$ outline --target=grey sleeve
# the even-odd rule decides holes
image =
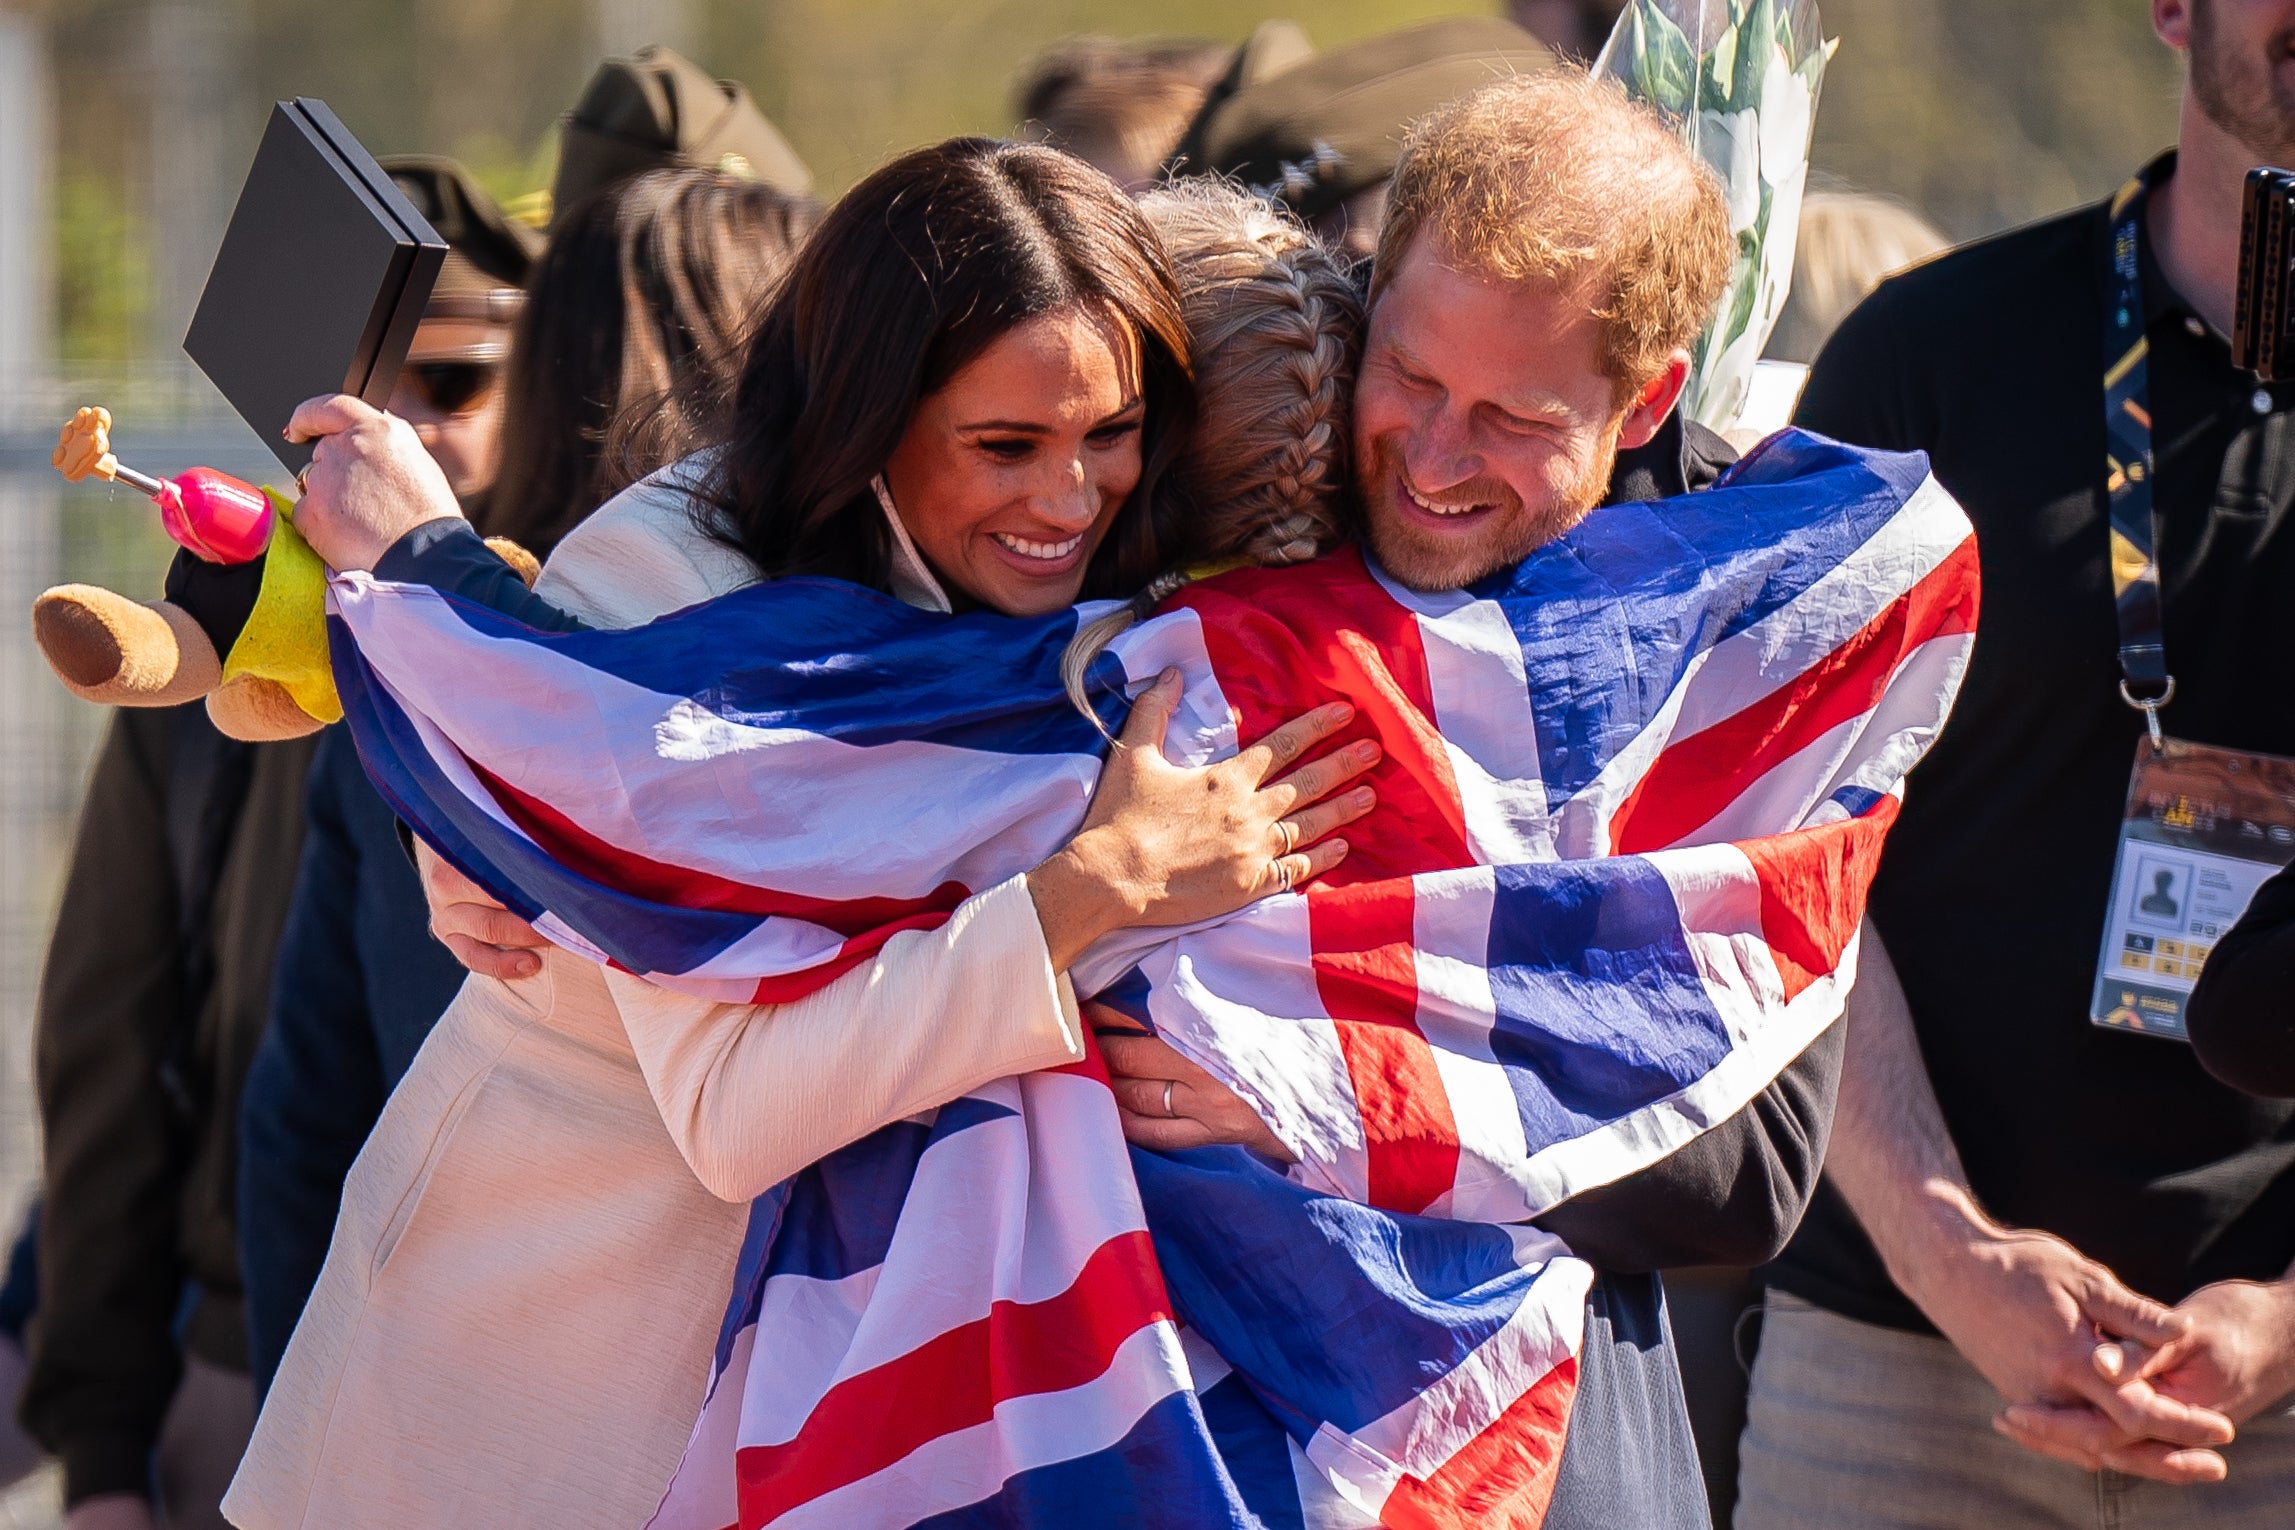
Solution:
[[[1836,1021],[1740,1111],[1656,1165],[1567,1201],[1536,1222],[1564,1239],[1579,1256],[1605,1270],[1633,1274],[1698,1265],[1752,1267],[1775,1257],[1796,1229],[1817,1185],[1838,1093],[1845,1049],[1845,1024]]]

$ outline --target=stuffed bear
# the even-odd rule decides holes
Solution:
[[[110,449],[111,416],[102,408],[82,408],[61,433],[51,464],[74,483],[91,476],[127,483],[154,495],[170,534],[181,544],[159,601],[141,602],[94,585],[66,584],[43,592],[33,607],[34,638],[54,673],[75,695],[104,705],[169,706],[204,698],[211,718],[225,735],[254,743],[302,736],[342,717],[331,674],[324,618],[325,566],[292,525],[292,504],[273,490],[260,490],[268,515],[247,486],[202,468],[162,481],[123,468]],[[531,584],[540,570],[531,554],[502,538],[488,543]]]

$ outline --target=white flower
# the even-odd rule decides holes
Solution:
[[[1760,174],[1774,186],[1781,186],[1806,165],[1813,122],[1813,103],[1808,84],[1791,67],[1781,50],[1772,50],[1767,71],[1762,82],[1758,112]]]
[[[1803,204],[1808,166],[1804,159],[1787,178],[1773,186],[1767,233],[1762,250],[1763,294],[1756,310],[1756,321],[1765,325],[1772,324],[1781,311],[1795,261],[1799,220]]]
[[[1727,193],[1731,232],[1739,232],[1753,227],[1760,212],[1760,148],[1761,126],[1755,109],[1726,114],[1703,112],[1698,116],[1699,153],[1719,177]]]

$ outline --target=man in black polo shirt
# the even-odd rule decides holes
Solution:
[[[2295,1525],[2295,1106],[2250,1100],[2209,1079],[2185,1045],[2090,1023],[2090,998],[2141,715],[2124,702],[2107,517],[2105,369],[2148,337],[2148,406],[2165,665],[2177,685],[2158,717],[2170,736],[2233,749],[2295,755],[2295,388],[2266,388],[2231,367],[2228,350],[2242,174],[2256,163],[2295,163],[2295,0],[2152,0],[2158,33],[2189,56],[2178,149],[2146,170],[2145,191],[1968,248],[1887,283],[1845,323],[1811,375],[1800,423],[1861,444],[1922,449],[1976,524],[1984,572],[1981,630],[1952,723],[1914,776],[1875,885],[1824,1187],[1772,1278],[1743,1451],[1738,1527]],[[2118,341],[2114,247],[2123,224],[2136,310]]]

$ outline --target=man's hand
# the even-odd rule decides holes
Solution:
[[[1912,1299],[2011,1406],[1998,1425],[2012,1440],[2061,1459],[2176,1483],[2218,1480],[2225,1468],[2214,1447],[2230,1442],[2233,1421],[2200,1400],[2167,1394],[2139,1371],[2108,1375],[2095,1361],[2100,1338],[2131,1340],[2149,1350],[2169,1347],[2188,1336],[2194,1320],[2128,1289],[2110,1271],[2051,1234],[1998,1227],[1962,1193],[1938,1192],[1937,1223],[1922,1242],[1925,1252],[1901,1266],[1900,1278]],[[2061,1423],[2083,1413],[2091,1420],[2078,1447],[2035,1429],[2033,1405]]]
[[[503,981],[531,977],[540,971],[540,952],[550,944],[530,924],[518,918],[423,844],[416,844],[416,857],[424,894],[431,913],[431,933],[444,944],[459,963],[473,973]]]
[[[318,441],[293,518],[295,527],[332,569],[367,570],[406,532],[431,520],[460,517],[462,512],[442,469],[423,446],[411,425],[346,394],[307,400],[296,409],[286,433],[289,441]]]
[[[156,1530],[156,1519],[150,1504],[142,1495],[131,1493],[103,1493],[83,1499],[71,1508],[65,1518],[65,1530]]]
[[[2125,1341],[2098,1345],[2091,1358],[2098,1375],[2115,1386],[2131,1381],[2147,1384],[2164,1397],[2218,1412],[2237,1425],[2295,1392],[2295,1281],[2226,1281],[2200,1289],[2174,1310],[2191,1321],[2187,1333],[2156,1348]],[[2006,1409],[1998,1422],[2002,1434],[2036,1451],[2094,1469],[2131,1457],[2161,1456],[2090,1408],[2028,1403]],[[2189,1463],[2202,1474],[2173,1480],[2217,1481],[2222,1476],[2223,1459],[2210,1451],[2184,1453],[2208,1460]]]
[[[1102,1007],[1087,1007],[1109,1069],[1126,1140],[1152,1150],[1172,1150],[1215,1145],[1243,1145],[1286,1164],[1296,1159],[1241,1097],[1159,1039],[1134,1029],[1127,1020]]]
[[[1908,1003],[1884,944],[1868,919],[1863,928],[1858,977],[1847,1003],[1848,1038],[1840,1102],[1824,1170],[1852,1207],[1894,1280],[2009,1404],[2084,1408],[2123,1437],[2112,1457],[2095,1463],[2174,1483],[2222,1475],[2223,1459],[2209,1447],[2230,1441],[2232,1423],[2220,1413],[2162,1393],[2144,1376],[2107,1377],[2093,1361],[2099,1342],[2124,1339],[2155,1349],[2185,1336],[2193,1321],[2127,1288],[2110,1271],[2051,1234],[2002,1228],[1979,1207],[1927,1076]]]

